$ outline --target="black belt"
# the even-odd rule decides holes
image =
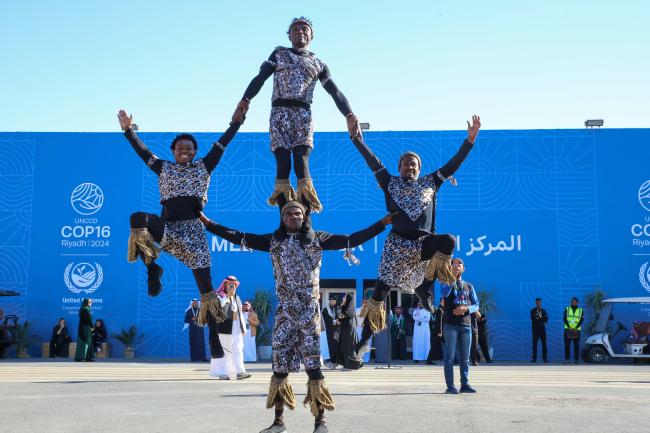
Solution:
[[[285,107],[302,108],[310,110],[310,104],[303,101],[292,99],[286,99],[280,98],[272,101],[272,107]]]

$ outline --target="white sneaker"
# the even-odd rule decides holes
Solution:
[[[368,341],[362,346],[358,348],[357,353],[355,359],[359,362],[363,361],[363,358],[366,353],[370,352],[371,348],[370,347],[370,342]]]

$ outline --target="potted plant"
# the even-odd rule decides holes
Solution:
[[[15,336],[16,352],[18,358],[29,358],[28,350],[31,345],[35,340],[36,336],[31,334],[31,325],[28,320],[23,324],[16,324],[14,331]]]
[[[493,288],[486,289],[481,286],[479,290],[475,291],[479,302],[479,311],[483,314],[488,315],[492,313],[497,311],[495,297],[495,293]]]
[[[144,337],[143,334],[137,335],[137,329],[135,325],[132,325],[126,330],[123,329],[119,334],[113,334],[113,338],[119,341],[125,346],[124,351],[124,356],[126,359],[130,359],[134,358],[135,345],[141,343]]]
[[[270,320],[272,307],[271,305],[274,295],[270,290],[258,289],[255,293],[253,300],[251,304],[253,309],[257,315],[260,322],[257,332],[256,339],[256,343],[260,359],[265,360],[270,360],[272,353],[271,339],[272,331]]]
[[[603,307],[603,302],[607,297],[606,293],[599,287],[595,286],[591,293],[587,294],[585,301],[586,305],[586,309],[590,312],[591,319],[589,323],[585,327],[585,328],[589,335],[593,335],[593,328],[597,322]]]

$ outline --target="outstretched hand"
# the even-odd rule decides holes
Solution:
[[[121,129],[124,131],[131,128],[133,123],[132,115],[128,115],[126,111],[122,109],[118,111],[118,115],[117,115]]]
[[[472,123],[471,125],[469,121],[467,122],[468,128],[468,133],[467,140],[468,142],[473,144],[475,140],[481,126],[480,117],[476,115],[472,115]]]
[[[381,223],[385,226],[392,224],[393,218],[397,213],[397,212],[393,213],[390,213],[381,219]]]
[[[243,124],[245,119],[246,114],[249,108],[250,100],[248,99],[242,99],[237,105],[235,112],[233,114],[231,121],[234,123],[238,123]]]
[[[356,138],[361,136],[361,130],[357,116],[350,112],[346,117],[346,121],[348,130],[351,138],[353,140]]]

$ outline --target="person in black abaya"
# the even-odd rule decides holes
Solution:
[[[431,347],[426,364],[434,365],[436,361],[443,360],[444,356],[443,347],[444,343],[444,339],[442,331],[443,325],[442,320],[444,305],[444,298],[440,298],[440,303],[436,309],[434,314],[433,331],[431,334]]]
[[[357,361],[355,347],[358,342],[356,309],[353,295],[347,293],[343,299],[338,315],[338,320],[340,324],[339,329],[339,334],[338,349],[336,357],[332,362],[342,365],[346,369],[356,370],[363,366],[363,361]]]
[[[77,344],[75,356],[75,361],[80,362],[93,362],[92,332],[94,323],[91,312],[92,300],[88,298],[83,298],[82,305],[79,311],[79,322],[77,336]]]
[[[107,342],[108,336],[107,329],[102,318],[95,321],[95,326],[92,332],[93,348],[95,352],[102,352],[102,344]]]
[[[57,325],[53,329],[51,338],[50,343],[50,350],[49,354],[50,358],[61,357],[67,358],[69,355],[69,344],[71,340],[70,336],[69,336],[65,320],[64,318],[60,318]]]
[[[328,300],[328,304],[322,311],[322,317],[325,327],[327,339],[328,349],[330,356],[330,363],[336,364],[335,360],[338,352],[339,331],[338,312],[338,303],[335,295],[331,294]]]
[[[200,305],[198,299],[194,297],[185,312],[184,322],[189,329],[189,342],[191,362],[200,362],[207,361],[205,347],[205,336],[204,327],[198,326],[198,318]]]

